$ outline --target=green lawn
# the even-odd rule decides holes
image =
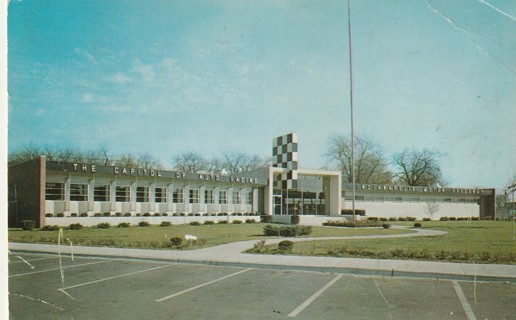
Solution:
[[[437,261],[448,261],[486,263],[516,264],[516,236],[515,232],[516,222],[492,221],[449,221],[443,222],[434,221],[430,222],[422,222],[423,228],[442,230],[449,233],[444,235],[429,237],[417,237],[393,239],[314,241],[299,243],[295,243],[292,254],[299,255],[332,256],[341,257],[361,257],[395,259],[407,259]],[[278,252],[277,246],[268,246],[268,253]],[[396,222],[395,224],[412,226],[413,223]]]
[[[263,234],[263,223],[254,224],[221,224],[196,226],[186,225],[174,225],[167,227],[154,226],[146,227],[117,228],[115,225],[108,229],[86,228],[79,230],[63,230],[63,238],[71,240],[74,245],[122,247],[135,248],[171,248],[170,239],[174,237],[182,238],[187,234],[196,235],[200,240],[192,246],[173,247],[172,249],[195,249],[200,247],[213,246],[238,241],[260,239],[267,239]],[[384,229],[354,229],[323,227],[314,227],[310,237],[333,236],[344,236],[405,233],[412,232],[408,230]],[[11,229],[8,233],[9,242],[40,243],[57,243],[58,237],[58,231],[42,231],[38,230],[26,231]]]

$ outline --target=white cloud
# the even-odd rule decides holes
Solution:
[[[106,80],[112,82],[119,84],[123,84],[122,85],[132,81],[133,79],[124,73],[120,72],[118,72],[108,77],[107,76]]]

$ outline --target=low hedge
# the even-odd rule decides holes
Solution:
[[[366,213],[365,209],[355,209],[355,215],[361,216],[365,216],[366,214]],[[351,209],[342,209],[341,211],[341,215],[353,215],[353,210]]]
[[[265,225],[263,231],[265,236],[274,236],[293,237],[298,236],[307,235],[311,234],[312,230],[311,226],[285,226],[269,225]]]

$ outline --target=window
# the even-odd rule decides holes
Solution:
[[[247,193],[246,202],[247,205],[252,205],[253,203],[253,190],[249,190]]]
[[[166,188],[155,188],[155,202],[158,203],[163,203],[167,202],[167,192]]]
[[[175,189],[173,192],[173,203],[183,203],[184,201],[184,193],[183,189]]]
[[[110,201],[110,186],[108,185],[101,185],[99,186],[95,186],[94,189],[94,201]]]
[[[46,183],[45,193],[46,195],[46,200],[64,200],[65,192],[65,188],[64,183]]]
[[[9,188],[8,202],[16,202],[17,200],[17,185],[10,185]]]
[[[116,201],[119,202],[130,202],[130,187],[128,186],[117,186],[116,189]]]
[[[88,185],[84,184],[70,184],[70,200],[73,201],[88,201]]]
[[[239,204],[241,203],[240,192],[241,191],[233,191],[233,196],[232,203],[235,204]]]
[[[205,190],[205,203],[208,204],[213,204],[213,190]]]
[[[374,202],[374,196],[370,195],[366,195],[365,197],[364,195],[364,201],[367,202]]]
[[[227,191],[223,190],[225,191],[219,191],[219,204],[227,204]]]
[[[199,203],[199,190],[195,189],[191,189],[189,192],[189,203],[195,204]]]
[[[149,187],[137,187],[136,192],[136,202],[149,202]]]

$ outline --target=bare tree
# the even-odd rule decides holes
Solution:
[[[25,144],[21,150],[13,152],[9,154],[8,159],[9,165],[20,163],[37,159],[42,155],[44,155],[44,151],[43,153],[38,147],[33,144]]]
[[[137,165],[137,160],[136,156],[130,153],[126,153],[128,154],[122,154],[117,161],[116,159],[115,161],[115,165],[119,166],[130,167],[136,167]]]
[[[239,152],[225,152],[222,154],[223,158],[223,162],[222,166],[228,173],[233,174],[240,172],[249,171],[264,166],[264,160],[257,155],[250,155],[245,153]]]
[[[370,140],[363,138],[355,137],[355,179],[356,183],[388,184],[392,182],[391,179],[392,174],[388,169],[388,163],[382,154],[381,150],[377,144]],[[334,135],[329,137],[329,145],[325,155],[326,161],[326,168],[341,171],[343,176],[343,181],[352,182],[352,163],[351,140],[348,136]]]
[[[425,148],[421,151],[405,149],[401,152],[393,155],[394,163],[398,171],[397,174],[400,183],[412,186],[429,186],[437,184],[444,184],[442,177],[439,161],[442,156],[438,151],[432,151]]]
[[[217,158],[214,158],[208,161],[207,161],[206,165],[205,172],[209,174],[220,174],[223,168],[221,160]]]
[[[193,151],[186,151],[188,152],[183,152],[179,154],[172,157],[172,162],[174,169],[180,171],[184,172],[195,173],[200,172],[206,170],[207,166],[207,160],[197,153]]]
[[[147,153],[140,155],[137,160],[137,166],[138,168],[147,169],[163,169],[163,167],[158,159]]]

